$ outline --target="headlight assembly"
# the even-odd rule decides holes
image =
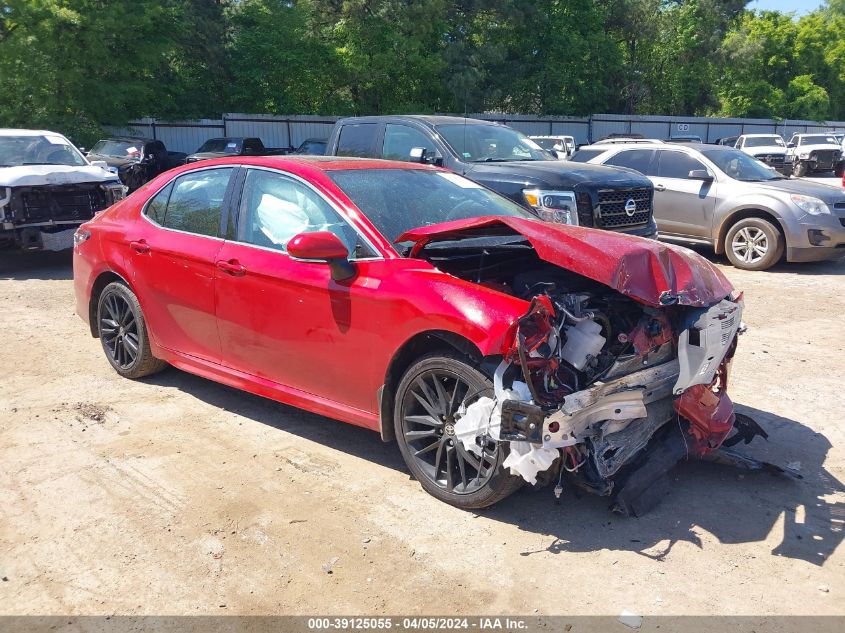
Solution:
[[[831,214],[829,207],[821,200],[814,197],[794,194],[790,196],[793,203],[808,214],[814,215]]]
[[[551,222],[573,225],[578,225],[578,219],[575,192],[555,191],[535,189],[523,190],[523,196],[528,205],[536,211],[541,219]]]

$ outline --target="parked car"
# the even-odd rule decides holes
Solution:
[[[576,148],[576,142],[573,136],[528,136],[532,140],[543,149],[551,153],[560,160],[567,160],[574,152]]]
[[[227,137],[223,138],[213,138],[208,140],[195,152],[187,156],[187,163],[229,156],[249,156],[282,155],[290,152],[292,148],[265,147],[261,139],[256,137]]]
[[[747,134],[738,137],[735,147],[740,150],[782,173],[789,175],[792,171],[792,165],[786,163],[786,144],[781,136],[777,134]]]
[[[718,253],[725,253],[735,267],[751,270],[763,270],[772,266],[785,254],[787,262],[800,262],[836,259],[845,255],[845,192],[840,188],[805,180],[789,180],[737,149],[712,145],[644,146],[613,146],[590,162],[626,167],[637,170],[651,178],[655,188],[654,213],[662,239],[708,244]]]
[[[70,248],[76,227],[113,203],[125,197],[126,189],[103,162],[92,163],[63,135],[51,131],[16,129],[0,129],[0,246],[33,250],[43,249],[56,251]]]
[[[702,138],[697,135],[677,135],[673,136],[666,140],[667,143],[697,143],[699,144],[703,142]]]
[[[104,162],[132,192],[164,171],[185,163],[186,153],[168,151],[163,142],[159,140],[137,137],[111,137],[98,141],[87,153],[89,160]]]
[[[656,229],[651,212],[652,186],[648,180],[635,172],[588,165],[573,165],[556,159],[519,132],[501,124],[459,117],[433,116],[383,116],[340,119],[336,124],[329,139],[326,154],[331,155],[391,159],[444,166],[531,209],[545,220],[601,228],[643,236],[656,236]]]
[[[736,413],[725,389],[743,310],[741,297],[717,268],[687,249],[606,231],[545,223],[523,207],[451,171],[409,162],[268,157],[223,159],[190,165],[168,173],[78,229],[74,258],[75,307],[118,374],[135,379],[163,369],[166,363],[219,382],[379,432],[385,441],[396,440],[410,472],[434,497],[463,508],[487,507],[512,493],[524,482],[569,481],[597,494],[613,495],[620,510],[638,514],[646,504],[640,494],[677,461],[725,454],[717,448],[763,432],[751,419]]]
[[[843,171],[843,161],[841,144],[837,143],[835,137],[829,134],[794,134],[787,145],[786,161],[791,165],[793,174],[797,177],[805,176],[814,172],[829,171],[833,170],[837,176],[842,175]]]
[[[327,139],[314,138],[310,138],[303,141],[292,153],[298,155],[324,155],[325,153],[327,143]]]

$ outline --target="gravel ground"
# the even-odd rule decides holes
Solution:
[[[558,506],[550,490],[523,490],[491,510],[470,514],[437,502],[409,478],[395,445],[384,445],[374,433],[248,395],[174,369],[137,383],[119,378],[106,363],[99,346],[73,312],[70,260],[64,253],[0,256],[0,361],[4,370],[0,413],[0,614],[383,614],[434,613],[646,614],[845,614],[843,458],[845,263],[781,265],[766,273],[745,273],[718,263],[738,288],[745,289],[748,332],[740,341],[730,391],[740,410],[756,418],[770,433],[769,443],[758,440],[747,450],[757,456],[800,468],[805,479],[796,481],[700,463],[681,464],[672,474],[672,487],[660,506],[642,519],[625,519],[609,513],[607,500],[566,491]]]

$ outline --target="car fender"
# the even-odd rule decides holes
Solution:
[[[756,192],[729,198],[725,204],[718,205],[714,217],[714,224],[713,231],[715,252],[720,253],[724,252],[723,244],[726,233],[736,220],[757,215],[764,218],[768,217],[774,220],[784,234],[788,231],[794,219],[786,202],[770,192]]]

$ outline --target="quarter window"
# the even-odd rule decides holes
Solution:
[[[163,220],[158,223],[168,228],[206,236],[218,236],[223,202],[233,168],[201,170],[178,177],[173,183]]]
[[[657,177],[684,179],[688,178],[689,172],[695,170],[706,170],[706,168],[701,162],[690,156],[684,153],[675,151],[660,151]]]
[[[261,170],[250,170],[245,181],[240,213],[242,220],[241,241],[251,244],[286,252],[287,243],[296,235],[307,232],[330,231],[339,237],[349,250],[350,255],[363,255],[355,252],[358,239],[356,231],[324,200],[310,188],[295,180],[277,173]]]
[[[383,158],[392,160],[410,161],[410,153],[412,149],[421,147],[430,151],[432,148],[432,141],[423,133],[413,128],[402,125],[387,124],[385,128],[383,151]]]
[[[172,183],[166,186],[153,197],[148,204],[146,210],[146,215],[157,224],[163,225],[169,196],[172,189]]]

